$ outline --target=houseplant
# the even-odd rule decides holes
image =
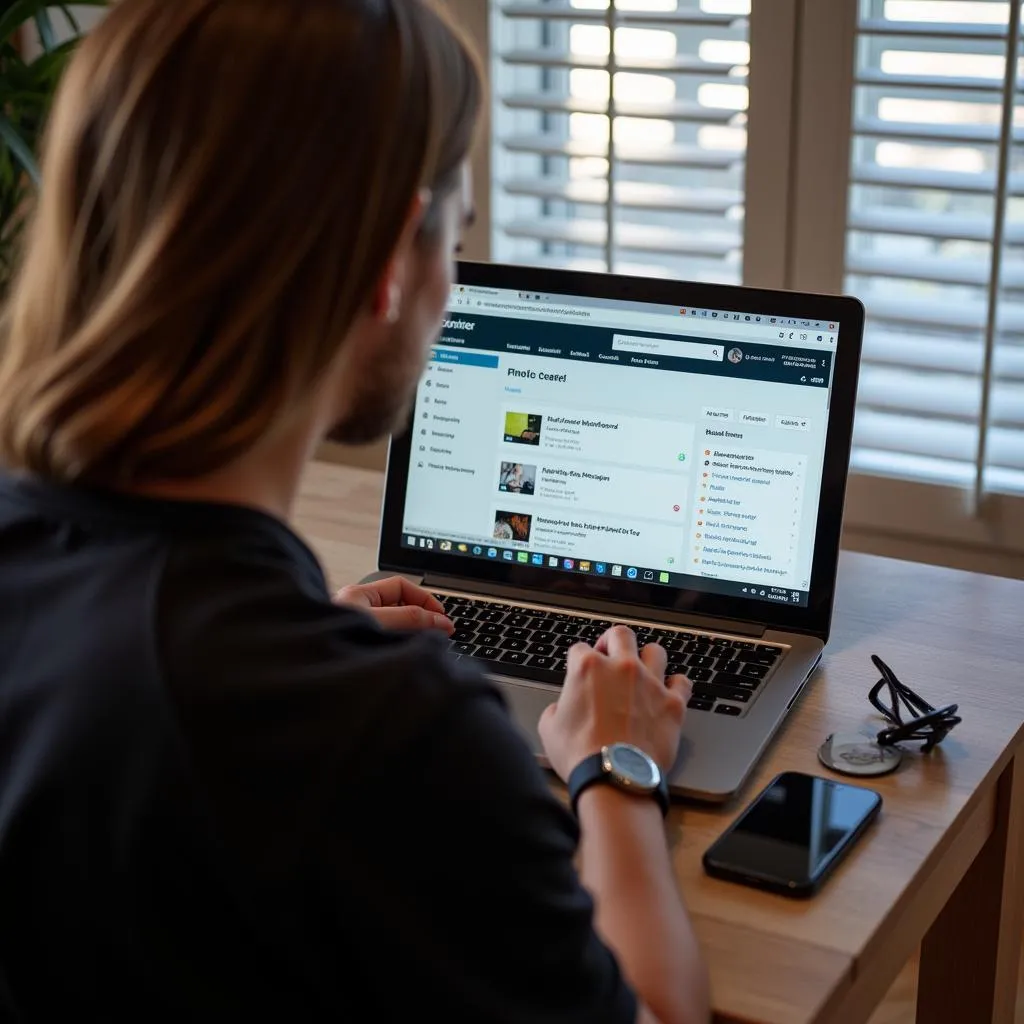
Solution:
[[[39,180],[39,171],[36,156],[45,119],[60,76],[81,35],[80,25],[69,5],[38,0],[0,0],[0,298],[5,294],[11,277],[26,213]],[[106,0],[78,0],[74,6],[106,6]]]

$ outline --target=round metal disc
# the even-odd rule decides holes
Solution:
[[[858,776],[873,776],[886,774],[895,770],[902,760],[902,752],[898,747],[880,746],[873,738],[854,733],[837,733],[829,736],[818,750],[819,760],[827,767],[839,773]]]

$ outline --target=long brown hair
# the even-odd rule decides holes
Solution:
[[[481,101],[480,71],[466,42],[429,0],[121,0],[81,47],[68,68],[52,113],[43,161],[44,184],[0,344],[0,462],[51,478],[107,485],[193,477],[219,469],[275,433],[311,393],[386,266],[419,189],[429,188],[435,200],[422,229],[429,234],[438,201],[455,186],[471,143]]]

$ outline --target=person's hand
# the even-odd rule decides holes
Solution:
[[[366,584],[348,586],[338,591],[334,598],[336,604],[353,606],[368,611],[384,628],[396,630],[436,629],[450,635],[454,632],[454,625],[444,612],[443,606],[431,593],[400,576],[396,576]]]
[[[677,756],[685,708],[692,686],[682,674],[666,678],[667,653],[659,645],[651,644],[638,651],[635,634],[625,626],[617,626],[608,631],[593,648],[583,643],[572,647],[568,655],[566,679],[558,702],[549,706],[541,717],[539,731],[550,765],[564,781],[581,760],[616,742],[631,743],[654,759],[665,773],[670,770]]]

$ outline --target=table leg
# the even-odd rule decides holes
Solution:
[[[994,830],[922,942],[917,1005],[918,1024],[1013,1024],[1020,948],[1024,917],[1024,752],[1018,752],[997,782]]]

